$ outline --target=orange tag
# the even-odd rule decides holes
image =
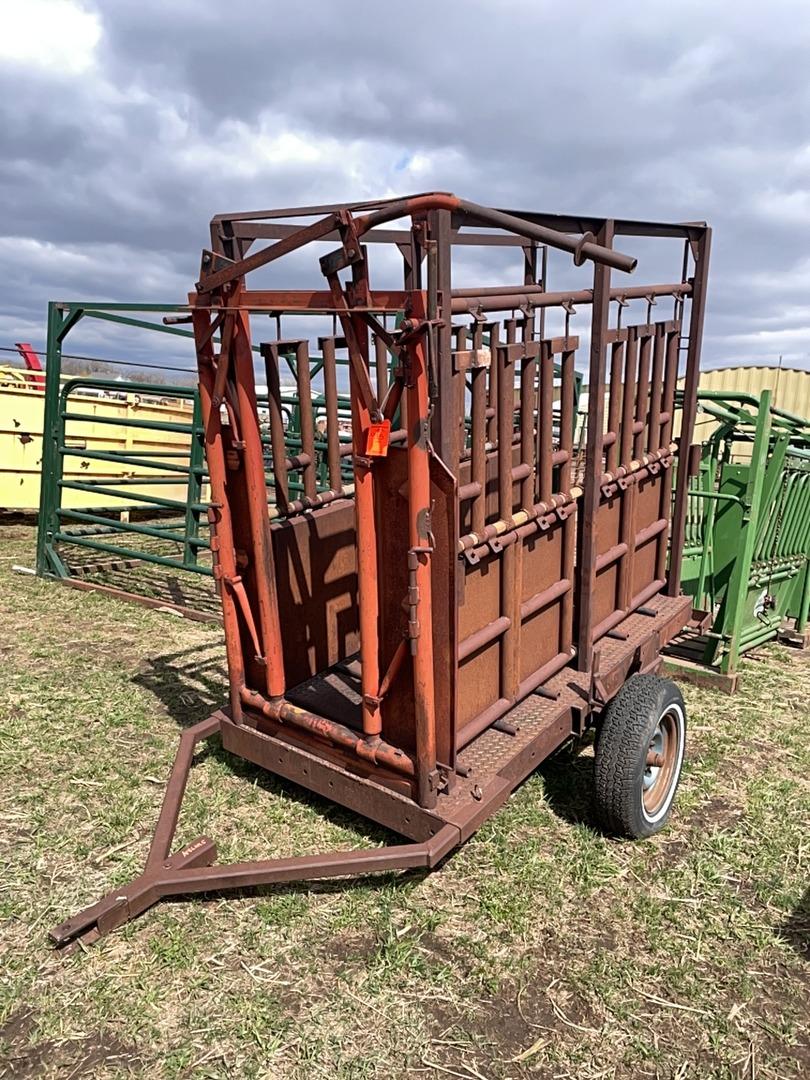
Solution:
[[[366,456],[387,456],[389,444],[391,425],[389,420],[384,420],[378,423],[371,423],[368,429],[366,451]]]

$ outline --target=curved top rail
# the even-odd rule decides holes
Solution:
[[[360,235],[377,226],[404,216],[440,209],[458,212],[476,219],[476,223],[484,223],[573,254],[576,265],[580,265],[587,259],[630,273],[637,266],[637,259],[596,243],[592,233],[586,232],[579,238],[550,228],[527,221],[519,217],[465,200],[448,193],[433,193],[393,202],[384,208],[356,218],[355,225]]]
[[[230,264],[200,279],[196,284],[197,292],[211,292],[313,241],[322,240],[336,229],[351,228],[359,237],[382,223],[435,210],[448,210],[469,216],[473,224],[486,224],[573,254],[576,266],[590,260],[630,273],[636,268],[637,260],[633,257],[597,244],[592,233],[586,232],[579,237],[528,221],[510,214],[461,199],[450,193],[435,192],[404,199],[395,200],[372,212],[353,218],[350,209],[332,211],[311,225],[303,225],[288,236],[264,249]],[[210,253],[205,253],[204,259],[211,259]]]

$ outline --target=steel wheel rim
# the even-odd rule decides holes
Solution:
[[[682,733],[681,714],[679,709],[671,707],[660,717],[647,749],[644,769],[642,773],[642,807],[647,820],[655,820],[665,811],[671,798],[682,755]],[[661,764],[653,763],[649,760],[652,755],[660,755]]]

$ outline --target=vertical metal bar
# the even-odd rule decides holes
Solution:
[[[649,427],[647,444],[650,452],[656,452],[662,448],[662,426],[660,422],[666,391],[664,371],[666,348],[666,334],[665,325],[658,323],[655,327],[650,393]],[[668,542],[668,530],[664,530],[655,537],[655,580],[664,580]],[[671,480],[668,472],[658,478],[659,492],[659,519],[668,518],[671,507]]]
[[[484,530],[486,514],[486,432],[487,368],[477,367],[471,370],[471,481],[479,486],[479,491],[472,497],[471,512],[471,529],[479,536]],[[482,347],[483,325],[478,321],[475,328],[473,340],[474,348],[479,351]],[[490,366],[495,362],[491,353]]]
[[[406,392],[409,398],[408,471],[409,582],[416,591],[418,625],[410,628],[414,686],[417,800],[423,807],[435,806],[437,793],[434,781],[436,769],[436,735],[431,568],[432,538],[429,521],[431,511],[428,377],[424,338],[419,337],[407,349],[409,367]],[[424,319],[426,312],[423,292],[414,292],[412,300],[412,313],[416,319]]]
[[[466,414],[466,376],[462,373],[459,383],[461,417],[460,432],[460,442],[459,446],[460,458],[467,459],[467,435],[465,418]],[[463,325],[453,326],[454,351],[467,351],[467,326]],[[454,357],[454,364],[457,363]]]
[[[639,359],[639,368],[637,388],[635,418],[641,429],[634,435],[633,444],[633,456],[638,461],[644,453],[647,446],[647,427],[649,404],[650,380],[650,360],[652,337],[645,331],[640,340]]]
[[[554,359],[549,342],[544,342],[541,350],[538,396],[538,440],[539,500],[549,506],[553,490],[553,397]]]
[[[234,332],[231,338],[234,376],[242,442],[242,465],[247,498],[253,559],[251,578],[251,592],[257,599],[259,624],[266,674],[266,690],[272,699],[284,694],[285,680],[276,579],[269,521],[263,452],[257,407],[249,314],[241,308],[234,316]],[[239,292],[234,292],[234,303],[239,302]]]
[[[739,657],[741,634],[745,615],[752,561],[763,510],[763,494],[769,444],[771,420],[771,391],[766,389],[761,392],[745,498],[748,511],[743,513],[741,542],[738,553],[733,565],[726,596],[725,624],[728,637],[727,648],[720,662],[721,671],[725,674],[735,673]]]
[[[697,538],[701,546],[698,580],[695,598],[697,608],[703,606],[706,600],[706,583],[709,578],[712,583],[710,595],[714,596],[714,527],[717,504],[717,500],[696,498],[695,502],[697,506],[698,520]],[[713,492],[717,466],[716,454],[712,449],[703,475],[698,477],[696,487],[698,491]],[[659,562],[655,576],[660,579],[665,571],[666,545],[664,545],[663,563]]]
[[[567,458],[560,467],[559,480],[559,488],[561,492],[570,493],[573,464],[574,420],[575,402],[575,351],[571,349],[563,349],[561,358],[560,445],[560,449],[567,453]]]
[[[284,426],[280,385],[280,356],[278,342],[272,342],[262,346],[262,352],[265,359],[266,375],[268,390],[268,406],[270,418],[270,429],[275,501],[279,511],[283,516],[289,512],[289,489]]]
[[[624,381],[622,393],[622,410],[619,464],[626,468],[630,465],[633,454],[634,440],[633,428],[636,410],[636,392],[638,372],[639,342],[637,328],[632,326],[627,329],[628,334],[624,353]],[[635,534],[635,485],[631,485],[620,497],[619,542],[625,546],[625,552],[617,562],[616,596],[617,607],[626,611],[631,605]]]
[[[355,496],[354,500],[356,529],[362,706],[362,725],[365,736],[375,737],[381,734],[381,718],[379,698],[380,673],[379,666],[379,602],[377,537],[374,509],[373,459],[366,456],[366,439],[371,420],[368,408],[364,401],[355,371],[355,364],[350,366],[350,385]],[[361,317],[348,316],[362,363],[368,369],[368,328]]]
[[[62,457],[59,452],[60,408],[60,386],[62,347],[61,332],[63,324],[62,314],[56,303],[49,301],[47,321],[46,374],[42,445],[41,482],[36,555],[36,568],[39,576],[56,570],[48,556],[53,543],[53,535],[59,530],[58,511],[61,499],[61,490],[59,483],[62,466]]]
[[[606,471],[614,474],[618,464],[620,439],[619,424],[621,412],[622,373],[625,345],[624,339],[613,342],[611,349],[610,381],[607,429],[614,439],[607,449],[606,462]]]
[[[543,245],[541,249],[541,266],[539,283],[544,292],[547,290],[548,260],[548,249],[547,245]],[[546,311],[545,307],[541,307],[539,319],[538,335],[541,339],[545,337],[545,329]]]
[[[498,474],[498,513],[501,520],[507,519],[512,515],[513,499],[512,464],[513,454],[514,410],[514,366],[508,346],[501,346],[498,350],[498,364],[499,368],[497,414],[498,438],[497,456]]]
[[[624,383],[623,388],[619,464],[627,467],[631,462],[633,450],[633,428],[635,413],[635,396],[637,380],[638,340],[636,328],[631,326],[628,330],[628,336],[624,353]]]
[[[605,340],[609,311],[610,289],[610,268],[602,264],[594,264],[594,274],[589,375],[589,404],[587,422],[587,440],[584,489],[580,530],[580,546],[576,575],[576,609],[578,613],[577,636],[577,670],[586,671],[591,670],[593,647],[593,606],[596,578],[596,562],[598,551],[598,532],[597,517],[599,508],[603,467],[603,435],[606,352]],[[602,246],[611,247],[613,238],[613,221],[604,221],[596,240]]]
[[[302,448],[303,453],[308,456],[309,462],[303,468],[304,492],[307,498],[314,499],[317,493],[313,405],[312,398],[310,364],[307,340],[296,343],[296,380],[298,392],[298,399]]]
[[[524,261],[524,284],[535,286],[537,277],[537,262],[538,246],[536,242],[532,243],[523,247]],[[528,306],[525,311],[525,317],[522,328],[522,340],[527,341],[535,340],[535,310]]]
[[[810,557],[806,560],[803,573],[804,577],[796,618],[796,629],[797,633],[804,633],[810,617]]]
[[[490,329],[490,349],[491,357],[488,384],[488,393],[487,404],[492,413],[487,425],[487,441],[490,446],[495,446],[498,438],[497,416],[498,408],[498,382],[499,364],[497,359],[498,347],[500,340],[500,326],[499,322],[492,322]]]
[[[204,466],[204,451],[201,433],[202,425],[202,416],[199,392],[198,389],[193,398],[192,427],[189,450],[189,470],[186,488],[186,505],[184,527],[184,541],[183,562],[184,566],[192,566],[197,564],[198,545],[193,542],[199,538],[199,522],[200,514],[197,508],[200,504],[202,492],[202,470]]]
[[[575,353],[573,349],[564,349],[561,358],[560,448],[568,454],[567,458],[560,467],[559,486],[561,492],[570,493],[573,463],[575,392]],[[573,583],[575,574],[576,516],[569,513],[562,524],[562,577]],[[559,649],[561,653],[569,653],[573,644],[573,585],[561,598],[561,607]]]
[[[342,482],[340,462],[339,420],[336,372],[335,341],[332,337],[323,339],[322,346],[325,402],[326,414],[326,433],[329,486],[332,491],[342,490]]]
[[[521,360],[520,375],[520,417],[521,449],[520,454],[521,464],[529,467],[528,475],[521,480],[521,506],[527,510],[533,506],[535,499],[536,463],[534,449],[535,421],[535,380],[537,365],[537,352],[529,346]]]
[[[500,552],[500,617],[509,619],[509,624],[501,639],[500,692],[502,697],[513,701],[519,685],[520,592],[518,587],[516,550],[520,542],[506,545]],[[512,473],[514,417],[514,364],[509,347],[501,347],[498,351],[499,366],[498,383],[498,445],[497,456],[498,478],[498,515],[501,520],[510,519],[514,502]],[[507,335],[514,339],[515,323],[511,319],[507,325]]]
[[[229,687],[232,716],[235,723],[242,723],[241,689],[245,684],[245,666],[240,625],[233,594],[225,583],[225,579],[237,577],[230,505],[228,495],[221,408],[213,405],[213,393],[215,380],[213,347],[209,331],[211,316],[207,310],[196,310],[192,315],[196,344],[201,411],[205,430],[206,457],[210,478],[212,507],[209,513],[209,520],[215,579],[221,603],[229,672]]]
[[[460,442],[460,427],[464,422],[463,412],[459,415],[458,405],[459,395],[458,388],[459,376],[454,370],[452,354],[451,287],[451,213],[447,210],[434,210],[429,213],[430,236],[436,247],[435,272],[436,278],[435,283],[429,282],[429,287],[435,286],[437,311],[431,311],[428,306],[428,318],[437,318],[441,312],[443,324],[436,332],[437,355],[435,359],[435,367],[438,384],[438,402],[433,416],[431,438],[434,446],[450,472],[454,475],[458,474]]]
[[[697,392],[706,298],[708,268],[711,243],[711,230],[706,228],[700,236],[695,247],[696,261],[691,300],[689,341],[688,345],[681,428],[679,444],[676,486],[670,542],[670,564],[667,585],[667,594],[674,597],[679,594],[685,530],[686,504],[688,496],[688,464],[689,448],[692,439],[697,406]]]
[[[389,353],[384,341],[376,334],[374,336],[375,358],[376,388],[377,400],[382,401],[388,386],[388,367]]]
[[[661,448],[661,429],[660,418],[663,405],[664,385],[665,327],[661,324],[657,324],[655,328],[652,369],[650,385],[649,431],[647,445],[651,452]]]
[[[663,404],[664,411],[668,414],[668,419],[662,427],[660,445],[667,448],[671,442],[674,420],[675,392],[677,381],[680,329],[680,322],[676,329],[667,333]]]

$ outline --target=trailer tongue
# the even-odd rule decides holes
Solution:
[[[224,622],[230,686],[229,706],[183,734],[144,873],[51,932],[57,944],[103,935],[165,896],[435,865],[482,824],[545,757],[599,720],[595,777],[598,805],[608,828],[638,837],[658,831],[669,815],[685,750],[685,711],[678,690],[657,675],[661,647],[688,623],[692,606],[679,587],[688,480],[687,451],[693,424],[711,231],[701,224],[672,225],[506,213],[437,193],[400,200],[220,216],[212,222],[212,250],[203,253],[200,282],[190,297],[212,494],[212,551]],[[393,846],[242,864],[217,864],[215,846],[205,836],[172,855],[172,843],[195,746],[218,731],[227,750],[384,825],[408,841]],[[452,289],[454,261],[471,244],[493,259],[504,248],[520,254],[523,281],[513,286]],[[637,259],[613,247],[617,237],[677,241],[680,278],[665,284],[629,284]],[[318,288],[289,290],[247,289],[247,276],[298,251],[296,264],[326,242]],[[293,355],[300,406],[300,453],[286,447],[279,360]],[[261,315],[274,315],[279,333],[260,347],[269,398],[269,423],[263,426],[257,407],[251,327],[268,325]],[[368,252],[379,243],[402,255],[402,289],[373,288]],[[575,289],[552,291],[547,272],[549,249],[570,253],[584,278]],[[340,445],[336,356],[348,352],[352,444]],[[580,438],[576,433],[577,359],[588,356],[588,408]],[[686,350],[681,439],[672,441],[679,357]],[[281,335],[281,318],[303,328],[290,338]],[[320,491],[315,477],[326,468],[330,489]],[[651,318],[657,305],[669,307],[668,318]],[[574,328],[586,322],[587,349]]]

